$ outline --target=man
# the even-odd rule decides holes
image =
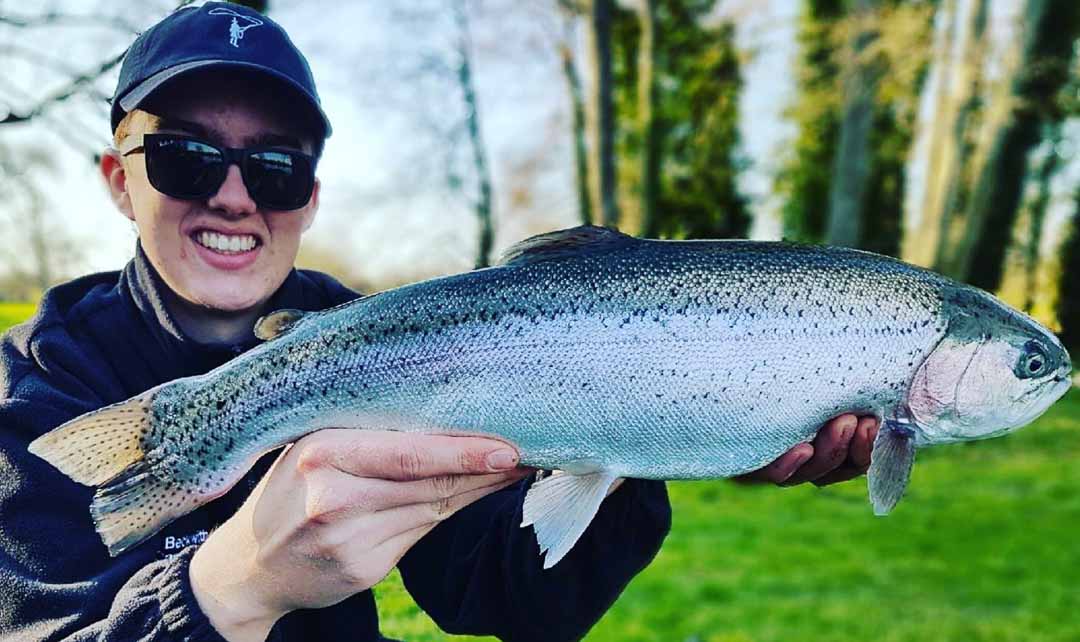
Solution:
[[[74,416],[135,395],[168,380],[205,372],[255,345],[254,319],[277,308],[323,309],[357,296],[326,275],[293,269],[301,236],[315,220],[320,186],[313,169],[331,127],[321,110],[307,63],[277,24],[242,7],[213,2],[176,12],[138,38],[125,59],[113,104],[114,147],[102,157],[101,170],[116,206],[139,230],[136,257],[123,271],[88,276],[50,290],[33,320],[13,330],[0,344],[0,608],[0,636],[21,639],[219,640],[381,639],[371,588],[397,565],[413,598],[447,631],[496,635],[505,639],[570,639],[582,636],[655,554],[671,523],[664,483],[631,479],[614,488],[585,535],[559,566],[543,572],[532,531],[518,527],[528,480],[512,447],[494,439],[410,435],[376,430],[323,430],[261,460],[229,494],[169,525],[151,539],[116,558],[109,558],[87,514],[91,493],[26,451],[30,441]],[[874,421],[847,416],[831,421],[812,444],[802,444],[751,477],[776,481],[834,481],[862,473],[868,464]]]

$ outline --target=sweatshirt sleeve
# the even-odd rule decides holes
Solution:
[[[0,587],[0,639],[37,640],[171,640],[224,642],[197,605],[188,578],[188,566],[195,547],[184,549],[180,554],[159,559],[153,551],[134,551],[114,559],[108,557],[93,527],[88,509],[93,490],[74,483],[26,450],[31,439],[68,418],[54,406],[17,399],[0,400]]]
[[[509,641],[545,640],[550,641],[581,639],[608,609],[631,579],[651,562],[671,526],[671,511],[664,482],[627,479],[603,504],[586,531],[566,557],[551,569],[543,570],[533,528],[521,528],[523,499],[529,485],[527,481],[485,497],[441,524],[413,547],[399,565],[406,586],[417,602],[446,632],[496,636]]]

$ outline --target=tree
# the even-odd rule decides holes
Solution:
[[[574,35],[574,25],[581,9],[568,0],[560,0],[559,5],[563,25],[561,37],[556,45],[567,89],[572,118],[571,127],[575,166],[575,180],[579,213],[582,224],[588,225],[593,223],[593,213],[590,192],[589,164],[588,147],[586,143],[586,120],[582,86],[575,59],[573,43]]]
[[[921,197],[911,217],[914,223],[905,233],[903,257],[918,264],[943,269],[951,254],[954,219],[966,200],[972,162],[977,155],[975,151],[984,102],[985,75],[987,44],[988,0],[975,0],[965,5],[967,12],[962,14],[958,0],[947,0],[939,10],[943,25],[936,35],[933,60],[935,84],[931,89],[934,102],[933,114],[925,133],[928,138],[923,158],[924,174]]]
[[[461,96],[465,106],[465,125],[467,130],[477,182],[478,197],[473,205],[479,224],[479,238],[475,268],[482,268],[490,265],[493,236],[491,175],[488,168],[486,152],[481,133],[479,115],[479,107],[473,82],[471,46],[468,15],[464,4],[465,0],[454,0],[453,11],[458,34],[457,41],[457,78],[460,86]]]
[[[0,292],[0,298],[32,300],[53,285],[68,278],[77,268],[82,259],[81,247],[62,227],[50,219],[45,190],[40,182],[57,171],[52,159],[46,151],[37,148],[20,147],[13,149],[0,147],[0,196],[6,204],[9,216],[2,235],[7,245],[0,249],[0,260],[7,282],[7,292]]]
[[[622,128],[619,138],[620,180],[627,196],[634,196],[640,207],[624,209],[624,222],[629,224],[632,214],[640,214],[640,231],[644,236],[678,238],[745,237],[750,223],[746,200],[739,192],[736,181],[743,164],[738,154],[738,102],[742,84],[734,26],[729,23],[704,25],[716,3],[711,0],[657,0],[648,11],[640,5],[636,12],[622,11],[615,16],[613,56],[617,111],[620,122],[635,123],[635,127]]]
[[[786,197],[783,212],[785,237],[798,241],[847,243],[884,254],[898,255],[906,176],[906,161],[913,137],[916,108],[928,61],[922,46],[931,28],[932,9],[924,3],[896,0],[863,3],[854,15],[847,14],[845,2],[837,0],[809,0],[802,18],[799,36],[801,55],[798,98],[789,113],[797,121],[798,131],[792,153],[777,176],[777,190]]]
[[[735,46],[735,27],[726,22],[707,30],[693,26],[694,17],[692,12],[673,12],[683,29],[676,29],[666,60],[673,77],[682,78],[681,86],[666,97],[664,112],[666,116],[666,162],[656,230],[658,235],[676,238],[746,238],[752,220],[746,199],[740,192],[736,181],[745,164],[739,154],[739,98],[742,87],[739,54]],[[688,55],[681,57],[678,51],[687,51]]]
[[[1059,336],[1066,347],[1073,355],[1080,353],[1080,189],[1076,194],[1074,209],[1065,239],[1062,245],[1060,255],[1061,264],[1060,268],[1061,276],[1057,301],[1057,317],[1060,328]]]
[[[659,231],[657,211],[660,188],[662,131],[658,113],[659,91],[656,66],[658,53],[657,0],[638,0],[637,13],[640,29],[637,72],[637,102],[638,128],[641,138],[640,208],[643,234],[649,237],[656,236]]]
[[[592,146],[590,155],[589,172],[592,188],[592,208],[603,225],[613,227],[618,226],[619,212],[617,197],[615,147],[616,126],[613,101],[611,34],[613,16],[616,10],[614,0],[590,0],[589,6],[590,26],[588,33],[588,46],[592,85],[588,101],[587,120]]]
[[[1034,311],[1036,294],[1039,290],[1040,250],[1042,243],[1047,211],[1051,201],[1051,181],[1059,168],[1060,155],[1057,149],[1062,141],[1061,123],[1050,123],[1043,135],[1046,150],[1035,167],[1034,177],[1036,194],[1027,211],[1027,232],[1021,242],[1022,266],[1025,284],[1022,310],[1030,314]]]
[[[479,3],[468,0],[433,1],[402,4],[373,5],[372,11],[386,20],[386,27],[408,33],[408,37],[394,39],[390,47],[380,52],[378,66],[360,67],[355,73],[362,81],[356,83],[359,92],[371,92],[363,99],[372,101],[387,115],[408,121],[408,146],[403,144],[401,177],[389,188],[393,195],[378,195],[374,199],[404,201],[419,191],[429,196],[447,197],[465,206],[475,218],[477,227],[473,266],[479,268],[490,265],[495,231],[494,183],[484,133],[474,38],[474,25],[488,15],[498,14],[498,9],[488,6],[481,11]],[[441,179],[440,185],[424,184],[434,175]]]
[[[956,260],[951,271],[954,276],[988,290],[994,290],[1000,285],[1006,249],[1011,238],[1025,180],[1028,154],[1038,142],[1047,124],[1061,121],[1062,115],[1057,99],[1058,93],[1068,80],[1075,40],[1080,31],[1080,5],[1072,0],[1029,0],[1025,6],[1025,25],[1020,63],[1011,84],[1011,95],[1006,123],[995,133],[986,162],[979,171],[967,217],[967,226],[956,252]]]
[[[839,136],[839,101],[835,83],[840,74],[834,35],[835,26],[845,14],[844,0],[806,0],[797,35],[800,59],[797,71],[798,92],[795,102],[786,114],[796,122],[797,132],[789,157],[777,175],[777,189],[784,197],[782,216],[785,239],[806,242],[821,242],[825,235],[832,167],[835,161],[835,143]]]
[[[877,81],[881,71],[881,62],[866,56],[867,47],[878,35],[872,14],[877,4],[877,0],[857,0],[852,18],[856,25],[845,49],[847,63],[842,65],[843,104],[840,111],[838,144],[833,160],[826,234],[826,241],[832,245],[857,246],[862,238],[863,205],[869,185],[868,179],[872,161],[870,141]]]

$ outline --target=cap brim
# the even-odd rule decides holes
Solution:
[[[148,78],[133,88],[119,99],[119,105],[126,113],[140,106],[150,95],[164,84],[181,76],[210,67],[223,68],[227,67],[245,69],[260,72],[270,76],[290,87],[314,109],[324,127],[324,137],[329,137],[332,131],[330,123],[317,100],[302,87],[290,78],[270,68],[256,64],[231,60],[201,60],[180,64],[161,71]]]

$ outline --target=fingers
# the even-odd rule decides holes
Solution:
[[[297,443],[300,450],[296,465],[302,470],[314,470],[326,467],[332,467],[354,476],[404,481],[459,474],[483,474],[508,470],[516,467],[519,460],[516,450],[508,444],[489,438],[418,434],[384,431],[339,429],[318,431]]]
[[[859,420],[854,414],[845,414],[830,420],[818,433],[812,443],[814,452],[808,461],[797,470],[785,481],[785,485],[792,485],[820,478],[837,468],[847,459],[849,446],[858,426]]]
[[[396,507],[380,513],[384,524],[388,525],[388,534],[382,538],[375,538],[375,542],[388,539],[397,533],[413,529],[428,524],[436,524],[448,518],[463,508],[488,495],[513,484],[517,480],[504,480],[489,486],[478,488],[456,495],[428,502]]]
[[[849,446],[847,460],[842,464],[832,471],[814,480],[813,483],[819,486],[823,486],[852,479],[866,474],[871,462],[872,447],[878,433],[878,425],[875,417],[863,417],[859,419],[858,426]]]
[[[404,542],[409,546],[436,525],[477,500],[513,484],[517,481],[504,479],[483,487],[475,488],[459,494],[426,502],[396,506],[377,512],[376,519],[345,519],[320,529],[318,537],[319,556],[337,559],[353,559],[368,555],[370,551],[393,541]],[[416,539],[401,538],[411,533],[416,534]]]
[[[870,466],[872,449],[878,433],[878,420],[874,417],[861,417],[859,422],[856,434],[852,441],[849,457],[853,465],[866,471]]]
[[[810,459],[814,452],[813,446],[808,443],[800,443],[763,468],[735,478],[737,481],[754,482],[770,482],[779,484],[787,480],[796,470]]]
[[[316,472],[309,476],[305,510],[309,520],[318,523],[328,523],[362,513],[382,513],[393,508],[414,505],[450,505],[451,501],[479,490],[504,487],[517,481],[531,473],[531,469],[519,468],[506,472],[477,475],[441,475],[425,479],[402,482],[375,478],[359,478],[337,470]]]

